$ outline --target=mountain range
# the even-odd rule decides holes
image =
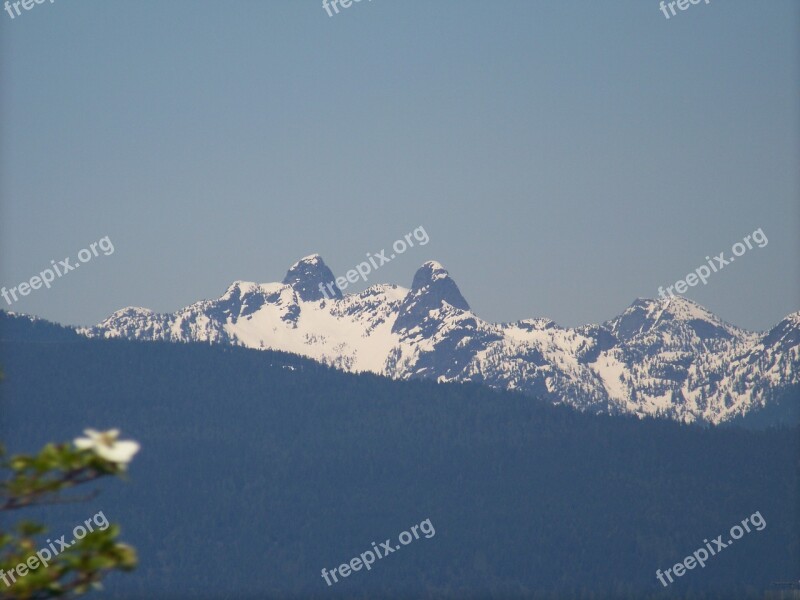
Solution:
[[[395,379],[429,378],[440,382],[476,382],[495,388],[517,391],[590,412],[668,417],[679,421],[720,424],[763,413],[772,421],[794,420],[800,394],[800,312],[792,313],[766,333],[755,333],[728,324],[695,302],[678,296],[668,300],[638,299],[618,316],[602,324],[568,328],[542,317],[507,323],[490,323],[475,315],[452,278],[439,262],[428,261],[416,272],[410,289],[388,284],[376,284],[361,292],[347,295],[323,293],[324,285],[335,278],[320,256],[315,254],[294,263],[281,283],[233,282],[219,299],[200,301],[169,315],[134,306],[119,310],[94,327],[77,329],[84,336],[156,341],[217,343],[292,352],[349,372],[369,372]]]

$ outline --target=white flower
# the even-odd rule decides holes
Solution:
[[[77,448],[81,450],[91,450],[101,458],[110,462],[116,463],[124,466],[131,461],[133,457],[140,449],[138,442],[132,441],[117,441],[120,432],[117,428],[104,432],[99,432],[93,429],[86,429],[84,432],[87,437],[74,439],[74,443]]]

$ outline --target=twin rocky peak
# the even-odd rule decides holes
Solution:
[[[441,264],[435,261],[427,261],[417,271],[414,276],[411,289],[400,310],[400,315],[412,320],[416,317],[424,317],[430,310],[441,307],[445,302],[455,308],[467,311],[470,307],[456,284]],[[335,276],[317,253],[302,259],[290,267],[282,283],[291,286],[302,301],[311,302],[332,298],[341,300],[344,296],[335,283]]]

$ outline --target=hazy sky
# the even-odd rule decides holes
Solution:
[[[623,311],[636,297],[655,297],[659,285],[670,285],[760,227],[770,243],[747,253],[685,294],[736,325],[763,330],[800,307],[799,3],[791,0],[711,0],[665,20],[656,0],[578,1],[365,0],[330,18],[318,1],[54,0],[12,19],[2,11],[0,227],[0,285],[11,287],[107,235],[116,252],[95,259],[9,307],[1,298],[1,307],[71,324],[92,324],[129,304],[170,312],[197,300],[218,297],[232,280],[278,281],[298,258],[318,251],[337,276],[421,225],[430,236],[430,244],[409,250],[371,275],[370,283],[391,282],[409,286],[415,270],[428,258],[444,263],[479,316],[499,322],[546,315],[564,326],[603,321]]]

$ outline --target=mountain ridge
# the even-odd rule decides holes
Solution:
[[[323,295],[323,286],[334,278],[319,254],[311,254],[292,265],[281,283],[233,282],[217,300],[203,300],[172,313],[155,313],[147,309],[128,307],[115,312],[94,327],[76,329],[83,336],[178,342],[202,341],[292,352],[348,372],[370,372],[395,379],[429,378],[442,382],[476,382],[496,388],[516,390],[592,412],[666,417],[684,422],[724,423],[788,399],[793,410],[800,387],[800,311],[790,314],[768,332],[756,333],[731,325],[691,300],[680,297],[665,300],[637,299],[619,315],[603,323],[564,328],[549,319],[535,318],[508,323],[491,323],[476,315],[445,268],[436,261],[426,261],[415,274],[411,288],[379,283],[354,294]]]

